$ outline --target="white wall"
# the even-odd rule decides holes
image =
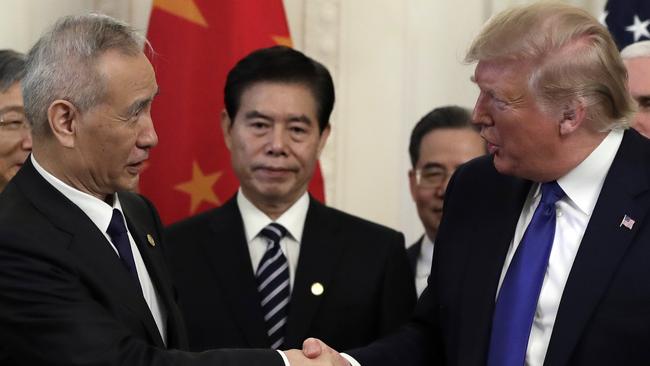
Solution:
[[[409,168],[407,146],[411,128],[420,117],[434,107],[446,104],[457,104],[471,107],[477,94],[469,79],[474,67],[461,64],[462,57],[472,37],[491,14],[510,5],[529,2],[525,0],[466,0],[462,2],[447,0],[284,0],[294,43],[300,49],[327,65],[336,81],[337,101],[332,121],[333,133],[322,159],[329,204],[405,232],[409,243],[423,232],[409,195],[406,175]],[[0,15],[0,48],[12,48],[25,52],[45,28],[63,14],[100,11],[123,19],[145,31],[152,0],[3,0]],[[568,2],[584,7],[597,15],[603,7],[605,0],[573,0]]]

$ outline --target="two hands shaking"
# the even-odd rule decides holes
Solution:
[[[309,338],[304,341],[302,350],[289,350],[284,352],[288,359],[291,366],[351,366],[351,364],[338,352],[334,350],[321,341],[315,338]]]

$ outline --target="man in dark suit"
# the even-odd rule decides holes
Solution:
[[[396,335],[349,353],[360,365],[638,365],[650,363],[650,281],[650,224],[647,213],[650,208],[650,142],[627,127],[633,103],[626,90],[626,71],[609,32],[586,11],[562,4],[542,2],[505,11],[491,19],[473,43],[465,60],[478,63],[473,78],[480,91],[473,115],[493,156],[480,158],[460,167],[449,183],[428,288],[423,292],[411,323]],[[336,364],[346,364],[342,357],[315,340],[307,341],[305,351],[310,356],[336,357]]]
[[[415,243],[408,248],[407,253],[415,277],[416,289],[419,297],[427,284],[427,280],[430,273],[434,249],[434,243],[440,222],[445,192],[450,178],[458,166],[474,158],[486,154],[486,146],[479,134],[478,130],[471,122],[471,114],[467,109],[456,106],[444,106],[433,110],[420,119],[413,129],[410,140],[409,151],[412,168],[408,173],[410,191],[417,208],[418,215],[426,232]]]
[[[330,75],[324,66],[301,53],[286,47],[273,47],[256,51],[243,59],[229,72],[225,89],[225,110],[222,115],[222,130],[231,153],[233,167],[241,186],[239,192],[222,206],[172,226],[166,232],[172,271],[179,293],[179,303],[187,321],[191,349],[199,350],[218,347],[301,347],[303,339],[316,335],[341,348],[358,347],[393,331],[407,319],[415,303],[415,291],[401,233],[325,206],[308,195],[307,187],[330,131],[329,118],[334,102],[334,89]],[[265,230],[276,228],[280,236],[277,243],[267,238]],[[274,272],[273,280],[266,276],[265,272]]]
[[[142,50],[142,39],[128,26],[105,15],[65,17],[39,40],[29,53],[23,87],[26,113],[33,125],[34,146],[33,154],[0,196],[0,341],[5,350],[2,365],[283,365],[284,354],[270,350],[221,350],[194,354],[177,350],[187,346],[185,329],[164,260],[161,225],[154,207],[141,196],[128,192],[136,188],[140,171],[157,139],[150,113],[151,103],[158,90],[153,69]],[[297,351],[287,355],[295,361]]]

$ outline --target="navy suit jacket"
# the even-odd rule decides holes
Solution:
[[[149,309],[137,286],[103,234],[79,207],[75,205],[45,180],[35,169],[29,159],[0,195],[0,344],[6,348],[1,365],[147,365],[253,365],[258,364],[283,365],[280,355],[272,351],[213,351],[198,355],[174,350],[187,348],[186,330],[176,301],[164,258],[161,227],[156,211],[146,199],[133,193],[120,192],[119,196],[127,223],[167,314],[167,348],[163,342]],[[156,245],[150,245],[147,235],[152,237]]]
[[[284,348],[301,348],[303,340],[310,336],[319,337],[339,348],[359,347],[393,331],[408,320],[416,301],[414,283],[405,252],[403,234],[325,206],[311,198],[300,245],[300,253],[290,301]],[[179,304],[187,321],[191,349],[196,350],[218,347],[270,347],[267,336],[241,215],[234,197],[222,206],[171,226],[166,231],[170,265],[179,294]],[[316,281],[323,285],[324,293],[319,296],[312,294],[311,287]]]
[[[428,287],[421,297],[411,322],[395,336],[384,339],[368,347],[350,352],[364,365],[485,365],[498,283],[508,249],[523,205],[532,182],[498,174],[489,156],[474,160],[458,169],[447,190],[443,217],[437,237],[433,265]],[[610,168],[571,269],[561,300],[545,360],[545,365],[631,365],[650,364],[650,222],[647,214],[650,207],[650,142],[632,130],[628,130]],[[630,230],[620,224],[625,214],[636,221]]]

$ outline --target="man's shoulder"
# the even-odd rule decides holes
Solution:
[[[211,209],[179,221],[170,225],[165,228],[165,234],[169,241],[177,237],[182,237],[193,236],[208,229],[211,226],[223,224],[226,222],[230,222],[239,212],[235,198],[233,197],[221,206],[216,208]]]
[[[391,238],[403,242],[403,235],[398,231],[383,225],[340,210],[325,205],[312,199],[307,216],[307,220],[305,226],[305,230],[308,230],[310,225],[318,225],[326,227],[330,229],[332,233],[338,233],[343,236],[362,236],[369,239],[376,238]]]

